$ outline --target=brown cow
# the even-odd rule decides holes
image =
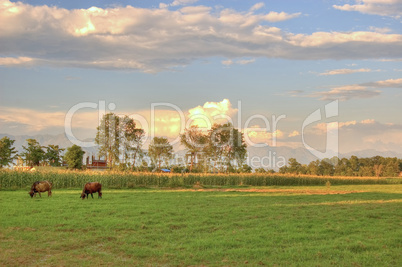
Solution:
[[[29,193],[29,194],[31,197],[31,198],[38,193],[41,198],[41,192],[49,191],[48,192],[48,197],[53,195],[52,194],[51,190],[52,188],[52,183],[51,183],[48,181],[38,181],[34,182]]]
[[[92,182],[85,184],[84,188],[80,197],[81,198],[84,200],[84,199],[89,197],[88,196],[90,193],[93,199],[93,193],[99,192],[98,193],[98,198],[102,198],[102,194],[101,190],[102,186],[100,183],[96,182]]]

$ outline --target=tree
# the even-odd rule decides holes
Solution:
[[[121,137],[120,126],[120,118],[113,113],[109,113],[104,115],[99,126],[97,128],[97,132],[95,140],[95,143],[99,145],[99,156],[105,157],[109,166],[115,166],[119,161],[120,143]]]
[[[27,139],[28,147],[22,146],[24,151],[23,150],[22,155],[23,159],[28,166],[39,166],[41,161],[45,158],[44,157],[45,153],[37,140],[33,139]]]
[[[48,145],[50,146],[46,147],[47,151],[45,155],[45,158],[48,162],[50,166],[54,166],[56,167],[61,166],[61,160],[62,158],[61,153],[66,149],[62,149],[57,145]]]
[[[239,170],[240,173],[251,173],[252,171],[252,170],[251,166],[247,165],[248,164],[243,164],[241,168]]]
[[[295,158],[289,158],[288,162],[289,166],[287,170],[289,174],[290,173],[298,174],[302,171],[301,170],[302,165],[298,162],[297,161]]]
[[[227,166],[227,171],[234,165],[241,166],[243,165],[247,155],[246,145],[243,134],[230,123],[222,125],[216,124],[215,123],[209,132],[208,141],[208,146],[207,150],[211,159],[215,161],[214,168],[216,161],[223,163]]]
[[[128,117],[129,116],[125,116],[122,123],[123,139],[122,141],[123,145],[124,153],[127,157],[127,153],[131,153],[133,161],[133,169],[135,166],[137,156],[142,156],[143,154],[141,149],[145,135],[145,131],[144,130],[140,128],[136,128],[136,125],[133,119]]]
[[[69,168],[74,169],[81,169],[83,164],[83,156],[85,152],[84,152],[80,146],[74,145],[73,146],[68,148],[66,153],[65,154],[64,158]]]
[[[166,161],[167,160],[172,156],[173,148],[170,144],[167,138],[161,137],[154,137],[149,146],[149,150],[148,152],[150,157],[154,163],[154,164],[158,166],[158,169],[160,169],[162,161]]]
[[[205,150],[207,142],[207,135],[202,132],[198,127],[199,126],[191,126],[190,128],[186,129],[185,129],[184,133],[180,135],[181,143],[183,145],[184,145],[190,154],[190,170],[188,171],[192,172],[193,166],[194,161],[197,156]]]
[[[374,165],[374,172],[376,177],[380,177],[382,173],[383,167],[385,167],[381,164],[377,165],[378,164]]]
[[[319,175],[332,176],[334,173],[334,166],[330,163],[328,159],[322,159],[319,165]]]
[[[13,162],[13,160],[17,158],[15,147],[13,147],[15,140],[11,140],[6,136],[1,139],[0,140],[0,169],[8,165]]]
[[[307,169],[308,171],[307,172],[312,175],[319,175],[319,169],[320,161],[318,160],[314,161],[312,161],[308,164]]]

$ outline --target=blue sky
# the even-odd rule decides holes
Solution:
[[[140,114],[149,121],[151,103],[164,102],[178,106],[188,117],[197,106],[209,117],[219,111],[238,121],[240,100],[242,128],[263,127],[262,120],[256,119],[244,126],[248,118],[257,115],[268,117],[286,115],[279,125],[278,139],[281,145],[300,146],[303,121],[314,111],[335,100],[339,100],[339,116],[330,120],[322,120],[308,129],[312,142],[322,139],[325,134],[321,123],[337,120],[340,126],[340,149],[344,151],[370,149],[402,151],[402,121],[401,117],[402,77],[402,0],[328,1],[199,1],[193,0],[159,1],[17,1],[0,0],[0,132],[15,135],[46,133],[56,134],[64,132],[64,119],[71,107],[83,102],[115,104],[117,114]],[[94,137],[97,119],[95,110],[82,109],[73,121],[74,132],[82,138]],[[168,106],[160,108],[160,121],[156,133],[173,138],[175,134],[168,129],[178,115]],[[264,133],[254,134],[255,141],[272,144],[272,128]],[[214,103],[216,112],[204,103]]]

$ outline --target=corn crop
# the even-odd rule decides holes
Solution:
[[[6,170],[0,170],[0,190],[30,189],[31,185],[36,181],[48,180],[53,183],[53,188],[82,188],[85,183],[95,181],[100,182],[104,188],[116,188],[157,187],[190,187],[198,184],[208,186],[314,186],[325,186],[328,181],[333,185],[351,185],[374,184],[402,184],[402,178],[349,177],[298,176],[275,174],[181,174],[170,173],[172,174],[122,172],[104,171],[105,172],[85,171],[51,170],[31,172]]]

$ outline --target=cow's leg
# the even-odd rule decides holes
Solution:
[[[39,192],[38,192],[40,197],[41,197],[41,193]]]
[[[91,197],[93,198],[93,193],[91,193]]]

